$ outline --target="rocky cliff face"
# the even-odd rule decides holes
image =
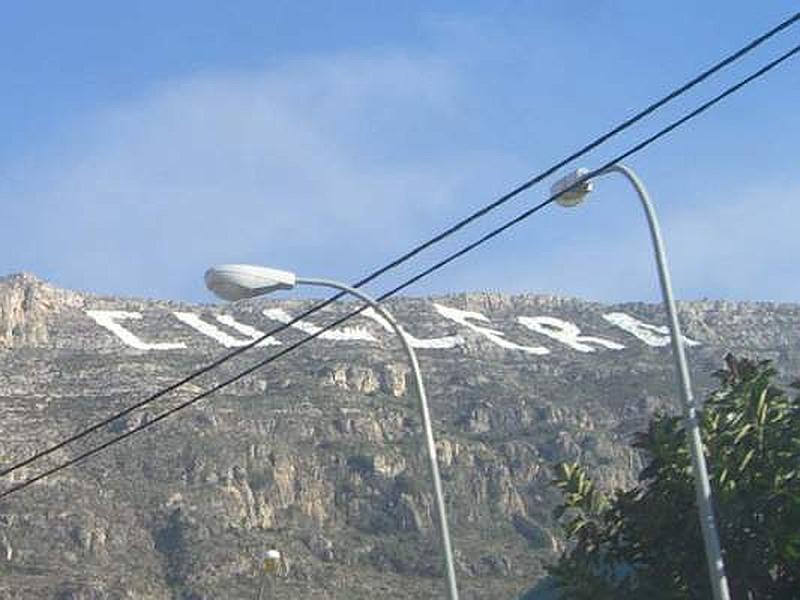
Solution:
[[[259,562],[267,548],[280,548],[286,559],[272,591],[275,598],[431,598],[444,596],[431,496],[412,381],[402,352],[379,318],[367,314],[93,458],[0,502],[0,598],[129,599],[255,598],[260,581]],[[640,462],[627,443],[654,410],[675,410],[671,362],[659,306],[636,304],[609,306],[556,297],[467,294],[428,299],[401,299],[388,303],[417,346],[429,391],[463,598],[515,598],[531,587],[562,546],[550,514],[557,498],[549,484],[553,462],[578,458],[590,465],[608,487],[629,484]],[[233,306],[191,306],[165,302],[97,297],[59,290],[27,275],[0,279],[0,461],[8,466],[163,387],[311,306],[299,301],[252,301]],[[800,373],[800,306],[699,301],[681,306],[699,397],[728,350],[773,359],[787,377]],[[340,306],[320,313],[82,441],[0,482],[2,489],[151,419],[278,350],[352,307]]]
[[[82,301],[80,295],[50,287],[29,274],[17,274],[0,280],[0,347],[39,346],[47,345],[48,339],[47,323],[49,315],[58,310],[79,307]]]

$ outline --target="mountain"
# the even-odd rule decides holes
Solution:
[[[233,384],[95,456],[0,501],[0,598],[65,600],[255,598],[261,581],[260,563],[267,549],[278,548],[285,558],[272,590],[273,598],[444,598],[444,587],[419,415],[405,355],[379,318],[361,315]],[[386,304],[413,337],[430,397],[462,598],[518,598],[535,584],[563,546],[550,514],[558,498],[549,484],[555,461],[581,459],[606,487],[630,484],[641,462],[628,443],[655,410],[677,411],[672,366],[661,306],[637,303],[609,305],[551,296],[480,294],[395,299]],[[0,460],[6,467],[165,387],[308,308],[311,301],[254,300],[231,305],[205,305],[95,296],[56,288],[29,274],[0,278]],[[680,304],[697,396],[707,393],[727,351],[773,360],[787,381],[800,372],[800,305],[703,301]],[[357,305],[343,303],[321,311],[153,403],[0,482],[2,490],[145,422],[281,349]]]

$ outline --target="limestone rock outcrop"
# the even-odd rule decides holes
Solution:
[[[159,422],[159,414],[202,393],[352,308],[345,303],[271,336],[272,340],[103,427],[75,445],[0,480],[1,490],[109,439],[145,426],[144,430],[101,453],[0,502],[0,600],[52,598],[156,600],[254,597],[263,580],[262,562],[266,549],[279,548],[284,558],[273,582],[276,598],[441,598],[443,587],[434,505],[416,390],[402,349],[381,324],[362,316],[355,327],[334,331]],[[663,311],[656,305],[633,303],[611,306],[559,297],[483,293],[392,300],[388,305],[413,338],[425,378],[463,599],[513,598],[530,588],[564,546],[551,512],[559,497],[550,484],[555,462],[581,459],[606,487],[631,485],[642,462],[628,442],[656,410],[677,411],[669,348],[663,345]],[[267,314],[299,315],[310,302],[255,300],[228,306],[194,306],[170,302],[98,297],[58,289],[27,274],[0,278],[0,465],[11,465],[148,396],[278,325]],[[787,380],[800,374],[800,306],[706,301],[681,304],[696,387],[701,399],[727,350],[772,359]],[[622,312],[647,333],[623,328],[605,317]],[[519,318],[543,319],[549,328],[533,329]]]

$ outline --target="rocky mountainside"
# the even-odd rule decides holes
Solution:
[[[444,598],[444,586],[418,414],[404,354],[381,320],[367,313],[174,416],[84,462],[0,501],[0,599],[255,599],[260,581],[260,562],[267,548],[279,548],[286,558],[271,590],[273,598]],[[609,486],[628,485],[641,462],[627,443],[655,410],[676,410],[672,365],[661,307],[635,303],[611,306],[552,296],[464,294],[433,298],[393,300],[387,304],[414,338],[429,393],[463,599],[516,598],[532,587],[562,546],[550,514],[557,498],[549,484],[554,462],[580,458]],[[261,300],[229,305],[195,305],[93,296],[56,289],[28,274],[0,278],[0,462],[8,466],[143,398],[300,313],[311,302]],[[681,305],[696,389],[701,398],[726,351],[773,359],[787,379],[800,373],[800,306],[763,303],[694,302]],[[354,306],[343,304],[318,314],[82,441],[0,481],[2,490],[150,419],[267,356]]]

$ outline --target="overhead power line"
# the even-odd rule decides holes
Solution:
[[[360,287],[374,280],[461,229],[470,223],[482,217],[541,181],[569,163],[599,146],[713,75],[717,72],[750,52],[780,32],[794,25],[800,18],[800,12],[797,12],[684,84],[570,155],[447,229],[355,283],[352,287]],[[243,346],[229,352],[212,362],[130,406],[25,459],[0,471],[0,477],[4,477],[72,443],[153,402],[258,345],[261,341],[282,331],[344,297],[344,293],[337,293],[324,301],[316,304],[290,321],[277,327]]]
[[[352,286],[358,288],[374,280],[448,237],[464,227],[489,213],[573,161],[589,152],[630,127],[748,53],[782,31],[794,25],[800,18],[800,11],[783,21],[679,87],[549,168],[482,208],[459,221],[439,234],[418,245],[411,250],[370,274]],[[4,477],[85,437],[176,390],[204,374],[213,370],[237,356],[253,348],[265,339],[278,333],[341,299],[345,294],[337,293],[324,301],[316,304],[290,321],[276,327],[259,338],[229,352],[201,368],[196,370],[170,385],[55,444],[34,454],[28,458],[0,470],[0,477]]]
[[[550,197],[489,232],[392,289],[378,297],[377,301],[383,301],[482,245],[507,230],[525,220],[558,199],[562,195],[576,188],[586,181],[598,175],[609,167],[625,160],[704,112],[800,52],[800,44],[768,63],[750,75],[698,107],[579,179],[568,188]],[[351,312],[288,346],[275,354],[253,365],[209,389],[139,425],[54,467],[24,481],[0,493],[0,499],[10,496],[37,482],[90,457],[158,423],[176,413],[219,391],[284,356],[306,343],[359,314],[368,307],[364,306]]]

